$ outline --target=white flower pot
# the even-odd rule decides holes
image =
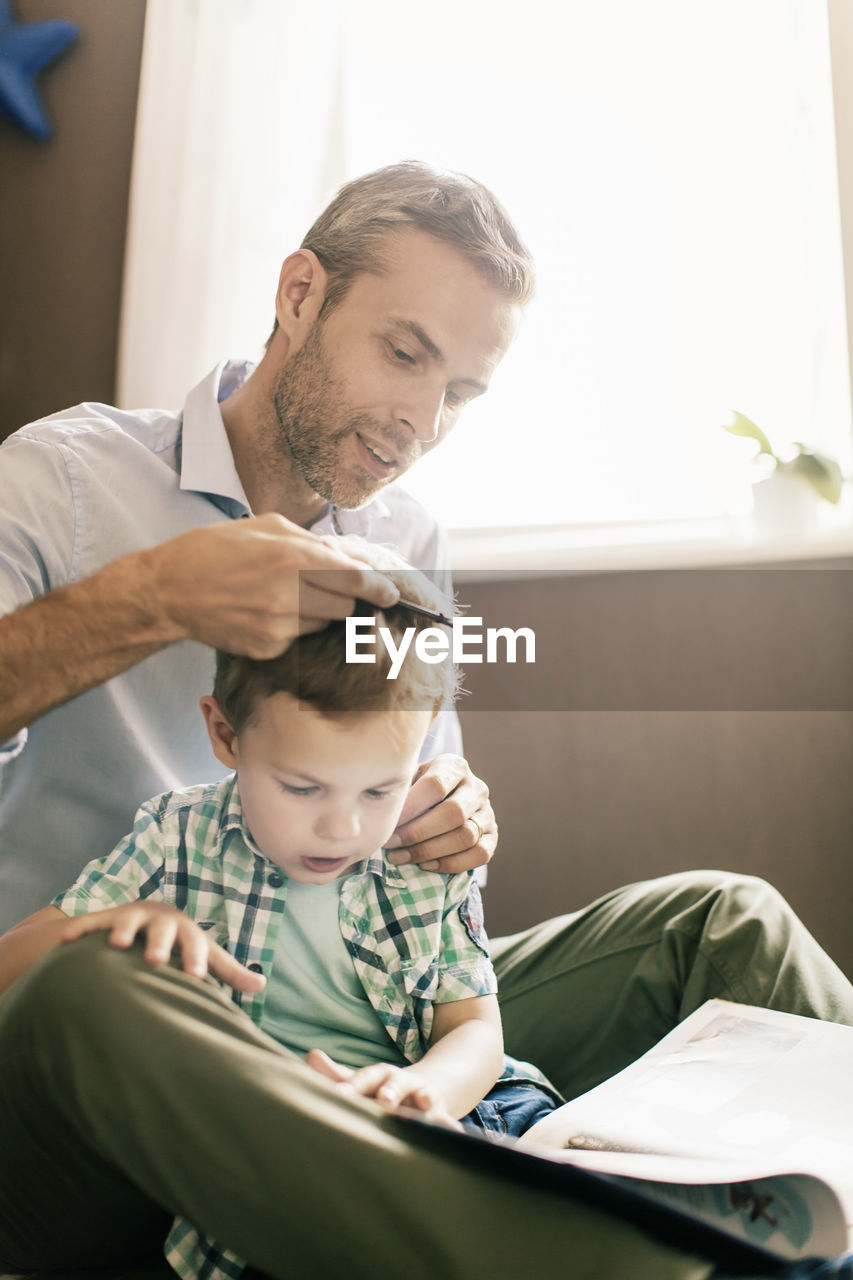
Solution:
[[[781,471],[774,471],[770,476],[755,483],[752,487],[754,502],[753,517],[759,532],[776,537],[787,536],[797,536],[816,532],[821,526],[821,499],[808,483],[798,476]]]

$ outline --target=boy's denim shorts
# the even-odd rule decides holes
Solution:
[[[523,1081],[505,1081],[497,1083],[476,1108],[461,1120],[462,1126],[477,1132],[486,1132],[515,1137],[521,1136],[536,1121],[552,1111],[559,1105],[551,1096],[531,1083]]]

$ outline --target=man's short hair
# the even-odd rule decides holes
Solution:
[[[379,169],[346,183],[306,234],[301,247],[314,251],[330,278],[322,310],[328,312],[341,302],[354,278],[362,272],[380,272],[387,266],[389,241],[395,233],[408,228],[423,231],[456,248],[488,282],[522,306],[532,298],[536,279],[533,258],[503,207],[485,186],[464,174],[436,169],[420,161],[406,161]]]
[[[371,633],[377,640],[371,652],[376,658],[376,663],[347,663],[345,655],[345,621],[331,621],[324,629],[298,636],[278,658],[261,660],[222,651],[217,652],[213,694],[232,729],[239,734],[251,721],[260,701],[282,691],[331,718],[354,712],[393,710],[428,710],[433,714],[452,703],[457,691],[458,674],[450,658],[438,663],[423,663],[414,652],[414,636],[396,679],[387,679],[392,662],[385,645],[378,642],[378,626],[388,627],[397,647],[406,628],[414,627],[416,632],[438,624],[398,604],[382,611],[367,601],[357,601],[353,616],[374,619]],[[425,575],[411,568],[396,552],[349,535],[335,540],[337,546],[391,578],[400,590],[403,600],[448,614],[453,606]]]

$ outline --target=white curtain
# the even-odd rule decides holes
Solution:
[[[813,0],[564,0],[431,0],[428,7],[373,0],[148,0],[121,341],[119,403],[179,405],[188,389],[223,355],[254,355],[271,328],[278,269],[339,183],[377,166],[412,157],[473,173],[497,193],[515,217],[539,264],[539,288],[516,343],[487,396],[466,411],[463,427],[407,477],[407,486],[450,528],[716,520],[750,509],[750,445],[725,434],[718,425],[736,408],[759,423],[778,447],[802,439],[853,467],[837,176],[826,7]]]
[[[123,407],[180,405],[188,389],[224,355],[256,355],[273,325],[275,291],[281,260],[299,244],[310,223],[343,179],[339,0],[179,0],[148,0],[132,175],[118,367],[118,401]]]

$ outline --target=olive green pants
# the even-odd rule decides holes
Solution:
[[[530,1185],[512,1153],[494,1163],[482,1158],[478,1144],[382,1116],[370,1102],[348,1099],[258,1030],[211,982],[189,978],[174,967],[149,968],[137,950],[116,952],[99,934],[50,952],[0,1000],[0,1270],[78,1271],[83,1277],[147,1277],[155,1272],[130,1266],[165,1236],[172,1214],[180,1213],[269,1276],[427,1280],[670,1280],[701,1280],[714,1268],[552,1185]],[[853,989],[775,892],[760,881],[707,872],[631,886],[585,910],[496,944],[508,1051],[538,1062],[568,1095],[581,1090],[630,1061],[709,996],[720,996],[853,1023]]]

